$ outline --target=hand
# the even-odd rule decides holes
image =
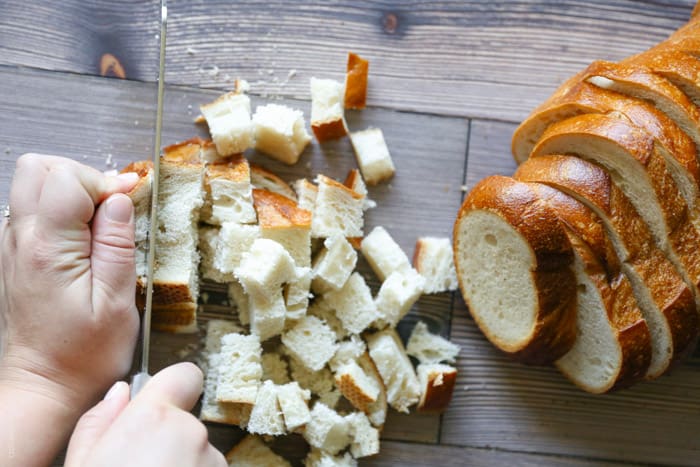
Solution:
[[[129,386],[122,382],[115,385],[104,399],[80,419],[71,438],[65,463],[66,467],[100,466],[104,467],[115,466],[145,467],[168,466],[227,466],[224,456],[208,442],[207,430],[201,422],[188,412],[195,404],[202,390],[202,372],[191,363],[180,363],[164,369],[153,377],[129,404]]]
[[[139,323],[134,301],[135,285],[133,206],[129,198],[121,194],[131,189],[137,180],[135,174],[112,177],[68,159],[48,156],[24,155],[18,159],[10,194],[11,219],[2,225],[0,249],[0,310],[5,320],[4,353],[0,362],[0,384],[35,393],[55,400],[74,413],[74,421],[116,380],[124,376],[130,367]]]

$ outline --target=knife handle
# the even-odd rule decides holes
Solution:
[[[130,388],[130,399],[134,400],[134,398],[152,377],[146,372],[140,372],[132,376]]]

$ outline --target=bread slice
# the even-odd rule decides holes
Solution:
[[[320,449],[312,447],[304,461],[304,467],[355,467],[359,464],[352,456],[350,452],[346,452],[342,455],[339,454],[334,456]]]
[[[418,402],[420,394],[420,386],[413,367],[406,353],[400,338],[394,329],[388,329],[371,334],[366,337],[370,357],[375,364],[381,376],[387,391],[388,404],[398,411],[408,413],[409,408]]]
[[[456,382],[457,374],[457,369],[448,365],[436,363],[424,363],[419,365],[416,370],[421,390],[421,396],[417,408],[418,412],[429,413],[441,413],[445,411],[451,399]]]
[[[303,114],[300,110],[296,110],[286,106],[277,104],[268,104],[263,106],[258,106],[252,118],[255,138],[255,148],[273,158],[287,164],[291,165],[296,163],[304,149],[312,139],[306,130]]]
[[[320,294],[333,290],[338,290],[343,287],[355,268],[357,261],[357,253],[344,236],[336,234],[324,240],[324,248],[315,257],[313,263],[313,270],[311,287],[315,293]]]
[[[201,221],[214,225],[221,225],[225,222],[231,222],[247,224],[256,223],[256,214],[253,207],[252,188],[250,177],[250,168],[246,159],[241,155],[233,155],[208,164],[206,168],[205,182],[206,198],[201,214]]]
[[[317,371],[323,368],[326,364],[333,356],[338,348],[336,340],[336,336],[332,329],[324,322],[315,316],[305,316],[298,321],[294,326],[282,335],[282,341],[291,355],[301,362],[313,371]]]
[[[698,320],[691,292],[671,263],[657,247],[648,228],[630,202],[611,180],[609,175],[599,167],[576,157],[552,155],[532,158],[522,164],[515,175],[518,179],[546,184],[574,198],[590,209],[600,218],[620,260],[622,269],[629,279],[639,306],[651,334],[652,342],[652,358],[646,377],[653,378],[665,372],[673,361],[691,349],[698,331]]]
[[[446,237],[419,237],[416,242],[412,263],[416,271],[424,278],[425,282],[423,289],[424,293],[429,294],[456,290],[458,286],[456,271],[454,264],[454,255],[450,239]]]
[[[312,222],[312,237],[323,238],[338,234],[348,237],[363,237],[363,228],[364,222],[363,213],[364,197],[336,181],[323,175],[318,175],[316,179],[318,189]]]
[[[380,318],[375,324],[379,327],[389,326],[394,328],[398,323],[409,311],[422,294],[425,280],[415,269],[411,268],[403,271],[398,271],[392,272],[382,284],[376,297],[375,301]]]
[[[521,162],[526,159],[547,128],[554,123],[585,113],[604,113],[616,118],[624,118],[656,140],[658,150],[665,159],[671,175],[691,210],[691,217],[698,226],[698,187],[700,183],[700,171],[695,144],[668,116],[645,101],[600,88],[581,80],[581,73],[568,81],[549,99],[529,116],[515,131],[512,146],[514,157]]]
[[[241,153],[254,145],[254,129],[251,119],[250,99],[246,94],[233,92],[229,92],[220,96],[212,102],[199,107],[208,125],[210,134],[216,146],[217,151],[222,157]]]
[[[283,415],[286,431],[290,433],[294,432],[309,423],[311,418],[308,404],[311,394],[309,390],[302,389],[297,382],[292,382],[276,387],[277,391],[278,402]]]
[[[364,179],[368,185],[374,185],[392,178],[396,170],[384,137],[382,130],[378,128],[369,128],[364,130],[350,133],[350,137],[358,165]]]
[[[422,321],[418,321],[414,327],[407,343],[406,350],[407,354],[415,358],[421,363],[428,364],[445,362],[450,363],[455,363],[456,358],[460,351],[460,347],[439,335],[430,333],[427,324]]]
[[[199,211],[203,203],[203,185],[204,165],[197,160],[172,160],[167,151],[161,158],[158,200],[159,207],[158,228],[155,234],[155,257],[153,305],[155,310],[162,305],[181,303],[196,304],[199,290],[198,273],[199,255],[197,251]],[[176,313],[170,318],[168,312],[173,310],[163,306],[153,322],[156,328],[191,329],[195,321],[196,315],[192,314],[192,320],[188,322],[181,321],[185,315]]]
[[[401,248],[394,240],[384,227],[380,226],[376,226],[369,234],[362,239],[361,248],[363,255],[381,282],[385,281],[390,274],[396,271],[405,271],[411,269],[411,266],[407,256]]]
[[[344,107],[351,109],[364,109],[366,105],[367,83],[368,79],[369,61],[352,52],[348,52],[347,69],[345,80]]]
[[[132,188],[128,194],[134,205],[135,243],[135,258],[137,281],[137,293],[144,291],[146,286],[148,241],[148,234],[150,227],[150,211],[152,194],[153,168],[153,162],[149,160],[130,163],[120,173],[132,172],[139,174],[139,180],[136,185]]]
[[[652,48],[652,49],[628,58],[622,61],[620,64],[646,67],[655,73],[662,76],[679,89],[697,106],[700,102],[700,84],[697,77],[700,72],[700,64],[696,58],[684,52],[670,48]]]
[[[462,294],[479,328],[493,344],[517,360],[533,364],[546,364],[555,361],[570,349],[575,340],[576,306],[575,293],[576,281],[572,270],[573,252],[563,226],[556,215],[529,185],[501,176],[491,176],[478,183],[467,196],[458,214],[453,231],[455,263]]]
[[[376,304],[372,298],[371,291],[364,279],[359,273],[354,272],[346,282],[342,288],[338,290],[333,290],[325,294],[324,299],[329,306],[334,309],[337,317],[342,323],[343,327],[351,333],[360,334],[374,323],[381,317],[378,311]]]
[[[282,195],[294,201],[297,201],[297,197],[295,192],[290,185],[274,173],[269,171],[258,165],[250,163],[251,182],[254,188],[265,189]]]
[[[286,433],[284,421],[278,400],[278,387],[271,381],[267,380],[262,383],[257,390],[257,394],[247,426],[248,432],[254,434],[278,436]]]
[[[259,436],[251,435],[247,435],[236,445],[226,453],[225,457],[230,467],[291,467],[291,464],[283,458],[272,451]]]
[[[311,107],[311,128],[318,141],[321,142],[342,137],[347,134],[347,128],[344,115],[344,87],[342,83],[329,79],[320,79],[312,77],[310,81]]]
[[[531,157],[547,154],[573,154],[601,165],[606,168],[612,180],[627,197],[649,227],[659,247],[677,268],[691,288],[700,306],[700,296],[697,287],[700,282],[700,251],[688,249],[687,245],[700,243],[700,234],[689,220],[688,207],[671,175],[671,170],[652,137],[641,131],[625,120],[599,114],[586,114],[559,122],[549,127],[533,150]]]
[[[601,61],[595,61],[585,71],[585,80],[596,86],[614,91],[648,101],[652,103],[669,117],[685,132],[692,138],[696,145],[700,145],[700,111],[682,91],[665,78],[653,72],[648,68],[637,65],[627,65]]]
[[[322,450],[330,454],[335,455],[349,445],[351,441],[350,434],[350,425],[347,419],[341,416],[334,410],[319,402],[316,402],[311,412],[311,420],[306,426],[303,435],[306,440],[311,446]]]
[[[380,449],[379,430],[371,425],[370,421],[364,413],[360,412],[355,412],[344,417],[349,421],[352,440],[350,446],[350,452],[355,459],[372,456],[378,454]]]
[[[262,374],[261,357],[262,350],[259,338],[254,335],[246,335],[238,333],[225,334],[221,339],[221,364],[219,368],[219,375],[216,393],[216,400],[220,402],[227,402],[252,404],[256,403],[257,396],[261,381]]]

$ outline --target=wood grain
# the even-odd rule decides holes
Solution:
[[[488,447],[519,451],[573,455],[591,458],[671,465],[697,465],[700,446],[696,435],[700,429],[700,404],[696,391],[700,384],[700,361],[697,354],[675,370],[672,375],[609,395],[594,396],[577,389],[553,368],[529,367],[511,362],[486,341],[470,318],[462,301],[457,299],[454,311],[451,339],[463,346],[458,362],[459,374],[452,405],[443,418],[441,442],[448,444]]]
[[[171,0],[167,54],[167,81],[176,84],[220,89],[230,87],[237,76],[250,80],[254,93],[308,99],[308,80],[312,76],[342,79],[348,49],[371,59],[368,104],[394,109],[512,121],[519,121],[565,79],[595,59],[616,60],[641,51],[664,38],[688,19],[694,1],[640,2],[629,0],[499,1],[459,0],[435,2],[389,0],[375,1],[281,1]],[[3,0],[0,4],[0,63],[95,74],[97,60],[106,51],[123,58],[128,78],[153,81],[157,62],[157,2],[121,2],[68,0],[61,2],[14,2]]]
[[[130,161],[149,158],[152,154],[154,84],[0,67],[0,94],[6,97],[0,105],[0,125],[6,130],[0,140],[0,148],[9,148],[1,160],[0,199],[6,199],[14,160],[21,153],[31,151],[65,155],[100,169],[122,168]],[[370,188],[370,195],[379,205],[366,215],[366,232],[377,225],[383,225],[410,256],[418,235],[448,236],[460,201],[466,151],[468,122],[458,119],[372,109],[348,114],[348,127],[358,130],[369,126],[382,127],[398,172],[390,183]],[[250,159],[276,172],[289,181],[302,177],[312,178],[319,171],[341,180],[356,163],[349,141],[345,139],[321,146],[315,143],[308,148],[297,165],[291,167],[276,163],[263,155],[251,151]],[[165,95],[164,145],[198,135],[206,136],[206,128],[192,123],[199,104],[215,99],[217,92],[168,86]],[[173,335],[153,333],[152,371],[182,360],[197,361],[201,340],[199,335]],[[383,435],[387,439],[438,442],[440,417],[433,415],[407,416],[391,413]],[[449,293],[422,297],[399,330],[406,339],[417,319],[424,319],[435,332],[448,333],[452,298]],[[220,288],[204,287],[209,297],[202,320],[227,313],[220,304],[225,298]],[[223,450],[226,440],[235,438],[237,429],[212,426],[213,436]],[[380,284],[362,259],[360,266],[375,292]],[[308,115],[310,103],[301,101],[280,101],[302,109]],[[267,102],[256,97],[252,105]],[[22,88],[21,94],[11,91]]]

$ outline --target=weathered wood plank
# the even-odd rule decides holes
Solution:
[[[465,183],[467,189],[471,189],[476,183],[487,176],[496,174],[509,176],[513,174],[517,166],[510,152],[510,141],[516,125],[512,123],[492,121],[472,120],[470,130],[469,149]]]
[[[377,467],[402,466],[470,466],[474,467],[511,466],[515,465],[524,467],[528,466],[537,467],[545,465],[570,466],[591,466],[594,462],[596,466],[607,466],[624,465],[618,463],[570,458],[511,452],[488,449],[465,448],[445,445],[437,446],[413,443],[384,442],[382,446],[382,450],[378,456],[366,459],[361,465]]]
[[[155,95],[153,84],[0,67],[0,94],[5,96],[0,105],[0,125],[4,130],[0,140],[0,148],[8,148],[0,156],[0,199],[6,199],[14,161],[19,154],[30,151],[66,155],[100,169],[121,168],[129,161],[151,157]],[[377,201],[378,207],[367,214],[367,232],[375,225],[384,225],[410,256],[418,235],[449,235],[454,215],[459,205],[467,142],[468,122],[464,120],[373,109],[348,114],[348,125],[352,130],[373,126],[382,128],[397,167],[397,174],[390,183],[370,188],[370,196]],[[290,167],[275,163],[263,155],[251,153],[251,159],[278,173],[288,181],[322,172],[341,179],[356,163],[348,140],[342,140],[322,147],[315,143],[304,154],[299,164]],[[165,95],[164,145],[196,135],[205,135],[206,129],[192,122],[198,105],[213,99],[217,92],[168,86]],[[401,416],[392,412],[383,435],[388,439],[437,442],[440,418],[436,416]],[[154,333],[152,367],[156,370],[174,362],[186,359],[196,360],[200,341],[197,335],[185,336]],[[400,330],[406,337],[416,319],[425,319],[435,331],[448,333],[452,298],[448,293],[422,298]],[[225,427],[212,427],[213,436],[224,450],[226,441],[235,438],[237,430]],[[379,284],[363,263],[361,267],[375,291]],[[294,101],[289,103],[309,113],[309,102]],[[206,305],[208,313],[216,307]],[[265,102],[259,97],[253,104]]]
[[[310,76],[342,78],[347,50],[355,51],[371,59],[370,105],[440,114],[517,121],[548,96],[559,83],[595,59],[618,59],[641,51],[666,37],[686,20],[695,1],[639,2],[628,0],[584,0],[518,2],[513,0],[424,2],[420,1],[281,1],[171,0],[167,56],[168,81],[172,83],[221,89],[231,86],[232,78],[241,77],[251,81],[254,93],[307,99]],[[0,2],[0,63],[96,74],[98,58],[107,51],[124,60],[128,78],[153,81],[157,63],[157,15],[156,2],[108,2],[104,0],[47,2]]]
[[[463,347],[458,363],[460,373],[451,406],[443,418],[441,443],[497,448],[518,451],[572,455],[598,459],[678,465],[697,465],[700,446],[697,436],[700,425],[700,403],[697,392],[700,382],[700,361],[698,353],[675,370],[672,375],[616,393],[602,396],[590,395],[576,388],[553,368],[530,367],[511,362],[482,337],[460,298],[454,310],[451,338]]]

